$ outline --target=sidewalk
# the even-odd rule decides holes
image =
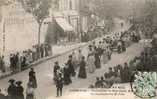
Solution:
[[[51,59],[62,55],[72,51],[73,50],[79,49],[79,48],[84,46],[88,43],[79,43],[75,44],[77,43],[71,43],[73,44],[65,45],[56,45],[52,46],[52,51],[53,55],[51,56],[45,57],[38,60],[34,62],[28,66],[23,70],[25,70],[29,68],[37,65],[41,63]],[[2,79],[8,76],[10,76],[17,73],[22,72],[22,71],[17,72],[15,73],[11,73],[10,69],[8,72],[8,70],[4,73],[0,72],[0,79]]]

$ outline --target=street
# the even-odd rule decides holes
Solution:
[[[38,83],[38,87],[36,91],[36,95],[37,99],[54,99],[56,96],[56,87],[53,83],[53,65],[55,61],[59,61],[60,65],[64,64],[67,61],[68,57],[68,56],[71,52],[66,54],[55,58],[44,62],[33,68],[35,69]],[[129,47],[125,53],[119,54],[115,53],[112,55],[112,59],[106,64],[104,66],[103,64],[101,69],[95,71],[95,73],[91,74],[87,74],[87,79],[81,79],[77,78],[77,77],[72,79],[73,83],[71,85],[67,86],[64,87],[63,92],[64,97],[65,97],[70,93],[68,92],[70,88],[85,88],[89,87],[89,85],[95,81],[95,77],[103,75],[106,70],[107,72],[108,67],[110,67],[114,66],[118,64],[122,64],[125,62],[127,62],[137,55],[139,55],[143,48],[141,45],[142,44],[133,44],[133,45]],[[25,89],[28,81],[28,75],[29,69],[22,72],[6,78],[1,80],[0,83],[0,85],[3,91],[5,89],[8,87],[8,80],[11,78],[16,78],[14,79],[23,81],[23,85]],[[85,56],[87,55],[87,47],[84,47],[82,51]]]
[[[157,37],[157,16],[156,12],[157,8],[157,2],[154,0],[0,0],[0,99],[78,99],[130,99],[151,98],[157,96]]]
[[[82,43],[78,44],[74,44],[70,46],[52,46],[53,49],[52,50],[54,55],[65,53],[55,58],[51,58],[50,60],[45,60],[45,61],[41,63],[36,65],[34,68],[35,70],[38,83],[38,87],[35,91],[36,98],[39,99],[55,99],[56,97],[56,86],[54,85],[53,78],[53,70],[54,62],[56,61],[60,62],[59,63],[61,67],[68,59],[68,55],[72,53],[72,51],[67,53],[64,52],[66,52],[73,49],[73,48],[77,48],[78,46],[85,45],[85,43]],[[87,79],[79,79],[76,74],[76,77],[72,78],[72,81],[73,83],[67,86],[64,86],[63,91],[63,97],[61,98],[66,98],[71,97],[71,92],[68,91],[72,88],[88,88],[90,84],[94,83],[96,77],[101,76],[105,73],[104,72],[108,71],[108,67],[113,67],[118,64],[123,64],[124,62],[128,62],[136,56],[138,56],[143,49],[143,47],[140,43],[136,43],[128,47],[126,52],[120,54],[114,53],[112,55],[112,59],[106,64],[102,64],[102,68],[95,71],[95,73],[91,74],[88,73],[87,75]],[[28,77],[29,69],[24,71],[8,77],[1,80],[0,83],[1,89],[5,91],[6,94],[6,90],[9,84],[8,81],[9,79],[13,78],[17,81],[19,80],[23,82],[23,84],[22,84],[24,87],[26,89],[28,81]],[[118,32],[127,30],[130,26],[130,24],[126,23],[126,24],[123,28],[117,27],[115,28],[113,32]],[[81,47],[83,55],[86,57],[87,55],[87,46],[86,46],[82,48]],[[78,93],[75,94],[77,95],[73,95],[77,97],[78,95],[83,98],[84,97],[86,97],[86,95],[82,95]],[[75,50],[78,51],[78,50],[79,49]],[[25,94],[25,91],[24,92]]]

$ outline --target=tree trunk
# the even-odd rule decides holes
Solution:
[[[42,23],[39,23],[38,30],[38,45],[40,45],[40,41],[41,29]]]

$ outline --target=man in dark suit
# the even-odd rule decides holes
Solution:
[[[63,80],[61,72],[57,78],[56,84],[57,92],[57,97],[62,96],[63,83]]]

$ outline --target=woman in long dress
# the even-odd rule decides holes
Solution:
[[[95,62],[94,64],[95,60],[94,53],[92,49],[92,46],[89,46],[89,50],[87,58],[87,65],[89,73],[93,73],[94,72],[96,67],[95,66]]]
[[[69,85],[71,82],[72,84],[72,82],[69,70],[66,62],[64,69],[63,67],[64,79],[63,77],[64,83],[65,85]]]
[[[105,64],[108,62],[108,55],[107,48],[104,48],[103,55],[102,54],[103,58],[102,60],[104,65]]]
[[[95,48],[95,67],[98,68],[96,69],[101,68],[100,57],[100,55],[97,48]]]
[[[35,89],[33,88],[33,84],[34,83],[30,82],[27,84],[26,95],[26,99],[35,99],[35,94],[34,93]]]
[[[106,50],[108,58],[109,61],[111,58],[112,52],[109,46],[106,48]]]
[[[72,63],[74,67],[75,71],[78,67],[78,64],[77,57],[75,52],[76,51],[72,52]]]
[[[81,61],[79,65],[80,66],[79,71],[78,77],[81,78],[85,78],[83,79],[87,78],[86,67],[85,57],[83,56]]]

